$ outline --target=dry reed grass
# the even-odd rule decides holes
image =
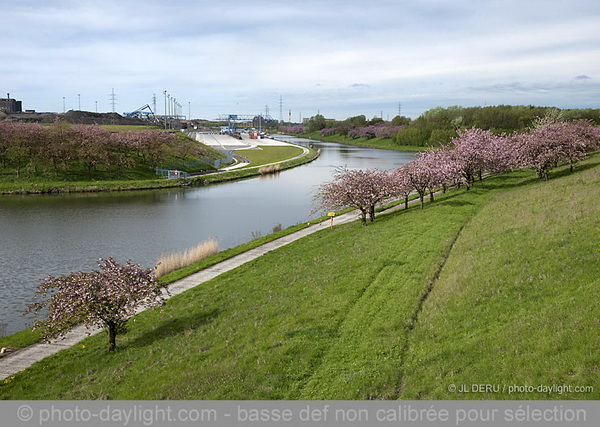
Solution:
[[[264,166],[259,168],[259,170],[258,170],[261,175],[263,174],[267,174],[276,173],[281,171],[281,165],[279,164],[275,164],[277,165]]]
[[[176,270],[200,261],[218,252],[218,240],[211,238],[194,247],[188,249],[183,252],[176,252],[161,255],[157,262],[155,276],[160,277]]]

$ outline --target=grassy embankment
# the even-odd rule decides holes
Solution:
[[[243,168],[250,168],[281,161],[301,155],[304,152],[302,148],[295,146],[259,146],[260,149],[256,150],[238,150],[236,153],[249,159],[253,162]]]
[[[314,219],[309,222],[290,226],[285,229],[252,240],[232,248],[227,249],[205,258],[200,261],[160,276],[160,280],[167,284],[172,283],[183,278],[214,265],[265,244],[306,228],[312,224],[319,223],[330,219],[327,215],[322,217]],[[0,348],[5,347],[15,350],[31,345],[40,341],[39,331],[33,331],[30,327],[28,329],[0,338]],[[377,210],[380,211],[398,204],[400,202],[394,202],[382,207]],[[351,209],[345,209],[337,213],[339,214],[351,211]]]
[[[295,136],[327,142],[332,142],[356,146],[360,147],[412,152],[419,151],[423,151],[429,148],[429,147],[403,145],[398,145],[393,138],[350,138],[346,136],[338,135],[322,136],[317,132],[311,132],[313,133],[299,134],[295,134]]]
[[[259,170],[261,165],[271,163],[274,161],[280,161],[286,157],[281,157],[284,151],[274,149],[289,148],[288,154],[291,153],[293,157],[301,153],[301,149],[294,147],[265,147],[265,153],[261,154],[254,154],[257,156],[263,156],[261,163],[254,162],[248,166],[230,171],[208,175],[197,178],[201,183],[206,184],[236,180],[254,177],[261,174]],[[292,160],[287,161],[280,163],[280,170],[288,169],[308,163],[316,159],[319,155],[319,151],[309,149],[309,153],[305,156]],[[240,154],[251,159],[248,154],[249,150],[243,150]],[[259,150],[251,150],[255,153]]]
[[[135,168],[129,168],[98,165],[91,175],[91,179],[85,166],[72,162],[68,170],[60,172],[58,176],[53,173],[51,164],[37,164],[34,173],[30,170],[24,171],[19,178],[12,169],[0,167],[0,194],[21,194],[55,192],[80,192],[113,191],[174,187],[183,184],[183,180],[158,179],[153,166],[143,159],[135,158]],[[165,155],[160,164],[165,165],[187,163],[194,166],[188,172],[193,172],[194,168],[207,169],[215,169],[205,162],[212,162],[216,159],[224,156],[223,154],[190,138],[178,131],[174,145],[165,148]],[[116,126],[101,126],[112,132],[139,131],[153,128],[146,126]]]
[[[264,147],[261,154],[251,154],[257,157],[257,161],[252,164],[249,170],[222,173],[208,177],[198,177],[191,180],[185,179],[161,179],[156,176],[154,169],[147,164],[140,163],[135,169],[117,169],[106,167],[98,167],[90,181],[84,167],[74,168],[67,173],[62,173],[58,178],[51,173],[23,174],[18,179],[12,170],[4,170],[0,167],[0,194],[22,194],[86,192],[155,189],[177,187],[184,185],[199,185],[227,181],[259,175],[258,170],[252,168],[261,164],[280,161],[294,157],[302,152],[300,148],[294,147]],[[205,164],[196,165],[200,159],[196,156],[187,156],[181,157],[175,150],[167,154],[163,162],[164,165],[175,165],[174,168],[189,172],[194,172],[199,168],[203,170],[214,168]],[[216,159],[224,155],[178,132],[177,137],[177,146],[193,146],[200,149],[199,153],[203,159]],[[312,150],[307,156],[282,164],[282,169],[294,167],[314,160],[318,154]],[[103,126],[112,132],[142,130],[149,128],[144,126]],[[190,165],[187,169],[182,163]],[[252,150],[258,153],[262,150]]]
[[[260,258],[169,300],[164,310],[143,312],[130,325],[130,332],[119,338],[117,352],[108,355],[104,333],[87,339],[82,343],[34,365],[0,388],[0,398],[21,399],[239,399],[324,398],[347,399],[386,398],[598,399],[600,392],[597,326],[600,310],[592,295],[598,292],[599,278],[597,229],[600,216],[600,158],[595,155],[573,174],[557,173],[549,182],[539,182],[528,170],[491,178],[469,190],[457,190],[444,195],[421,211],[414,209],[381,217],[365,228],[355,223],[312,235]],[[450,384],[490,384],[595,386],[592,393],[465,394],[448,392]]]
[[[170,283],[179,279],[266,243],[292,233],[308,226],[311,223],[302,223],[273,234],[253,240],[238,246],[218,253],[200,262],[168,274],[160,278],[165,282]],[[251,157],[253,169],[249,170],[245,168],[199,178],[207,184],[255,177],[260,174],[257,169],[261,165],[281,161],[287,158],[294,157],[302,153],[302,149],[297,147],[266,147],[264,151],[252,150],[255,155]],[[0,337],[0,347],[7,347],[15,349],[19,349],[38,342],[40,338],[38,333],[29,329],[4,337]],[[282,163],[281,170],[292,168],[310,162],[318,157],[318,152],[311,150],[307,156],[297,159]],[[319,221],[324,220],[322,217]]]

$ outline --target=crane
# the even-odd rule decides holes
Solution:
[[[129,117],[149,120],[153,120],[154,118],[154,113],[148,103],[132,112],[126,112],[124,113],[125,117]],[[148,110],[149,111],[144,111],[144,110]]]

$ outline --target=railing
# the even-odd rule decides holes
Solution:
[[[188,178],[190,175],[186,172],[178,170],[168,169],[164,169],[156,168],[156,174],[161,177],[166,177],[167,179],[171,179]]]
[[[222,164],[226,164],[231,163],[233,159],[232,152],[230,151],[220,150],[216,150],[228,156],[224,158],[220,158],[215,160],[213,165],[215,169],[218,169]]]

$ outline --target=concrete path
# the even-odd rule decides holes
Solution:
[[[294,146],[296,145],[286,142],[267,138],[263,139],[250,139],[248,134],[242,134],[242,139],[241,140],[225,134],[194,132],[194,137],[196,140],[204,144],[220,150],[231,151],[255,149],[259,146]]]
[[[267,253],[311,234],[329,227],[329,221],[324,221],[265,244],[207,268],[170,284],[168,288],[171,296],[177,295],[187,290],[204,283],[226,272],[234,269]],[[48,343],[38,343],[8,354],[0,359],[0,379],[4,379],[21,371],[41,360],[64,349],[75,345],[80,341],[89,336],[101,332],[100,328],[90,329],[81,326],[74,329],[63,339]],[[359,220],[359,210],[351,212],[334,217],[334,226]],[[404,209],[404,202],[379,214],[385,214],[399,210]],[[419,198],[409,201],[409,205],[419,203]],[[137,311],[138,313],[146,309],[141,307]],[[164,295],[168,299],[169,295]]]
[[[292,146],[304,149],[303,153],[295,157],[272,163],[256,166],[257,167],[269,166],[282,163],[299,158],[309,153],[309,149],[305,147],[282,141],[273,139],[250,139],[248,134],[242,134],[242,141],[229,135],[225,135],[214,133],[210,133],[194,132],[194,138],[198,141],[213,148],[225,151],[231,151],[259,149],[259,151],[261,146],[271,147],[278,146]],[[220,168],[218,173],[224,171],[230,171],[236,169],[245,167],[251,164],[247,162],[237,162],[232,165],[226,167]],[[249,168],[254,168],[254,166]]]

